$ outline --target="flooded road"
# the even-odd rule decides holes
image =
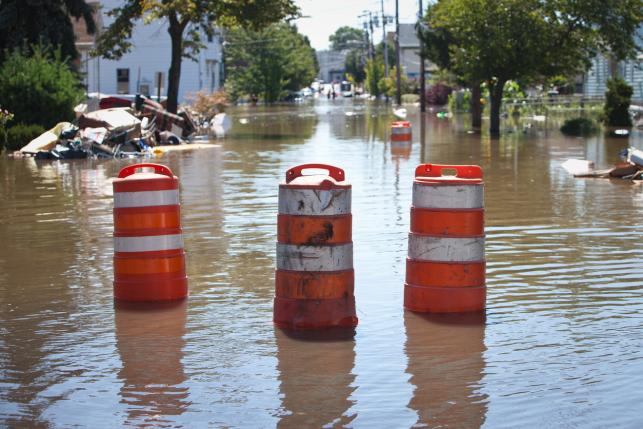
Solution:
[[[387,128],[391,117],[372,107],[324,103],[314,106],[236,110],[233,132],[219,147],[167,155],[160,160],[179,176],[190,298],[185,302],[163,308],[132,308],[112,303],[112,179],[128,161],[36,162],[32,159],[0,160],[0,427],[259,427],[264,428],[343,427],[368,428],[440,427],[469,428],[562,427],[643,427],[643,363],[643,185],[630,182],[571,178],[559,165],[569,158],[590,158],[601,168],[613,164],[629,141],[598,136],[586,139],[566,138],[538,123],[495,140],[467,133],[464,120],[427,117],[422,138],[419,114],[409,112],[414,132],[411,147],[387,143]],[[278,183],[290,166],[310,162],[330,163],[344,168],[353,188],[353,228],[356,306],[359,323],[354,337],[312,341],[287,335],[272,325]],[[418,163],[479,164],[485,172],[487,287],[487,320],[436,320],[402,310],[412,176]],[[628,143],[643,149],[643,136],[634,134]]]

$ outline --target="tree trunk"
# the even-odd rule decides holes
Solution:
[[[168,74],[167,105],[166,108],[170,113],[176,114],[178,106],[178,99],[183,49],[183,32],[185,27],[185,23],[180,23],[175,15],[169,15],[169,26],[168,30],[171,40],[171,62]]]
[[[500,132],[500,111],[505,81],[500,80],[489,86],[490,96],[490,134],[494,135],[498,135]]]
[[[481,129],[482,119],[482,108],[480,100],[481,98],[481,86],[480,82],[473,82],[471,85],[471,97],[470,101],[471,123],[472,128],[477,130]]]

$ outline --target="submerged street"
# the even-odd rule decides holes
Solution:
[[[450,427],[475,428],[552,427],[626,427],[643,422],[639,405],[643,400],[643,221],[643,187],[640,181],[574,178],[559,166],[569,158],[591,159],[602,169],[618,161],[618,152],[629,145],[643,150],[643,132],[633,129],[629,140],[598,136],[583,138],[564,137],[555,125],[525,119],[498,139],[468,132],[464,117],[441,119],[430,113],[424,117],[409,107],[413,145],[392,145],[388,140],[391,106],[322,100],[314,104],[263,108],[239,107],[229,110],[234,122],[230,135],[209,148],[171,153],[153,161],[169,166],[180,179],[181,212],[190,298],[181,304],[141,312],[113,302],[112,180],[123,166],[138,160],[41,161],[0,157],[0,407],[0,426],[17,427],[283,427]],[[311,340],[290,335],[272,326],[278,186],[288,168],[302,163],[327,163],[343,168],[352,187],[355,296],[359,324],[352,339]],[[484,171],[487,278],[487,319],[434,320],[402,309],[413,174],[419,163],[480,165]]]

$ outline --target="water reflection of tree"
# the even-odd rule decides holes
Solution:
[[[290,144],[302,143],[312,136],[318,123],[318,117],[310,107],[304,106],[299,107],[293,106],[274,106],[270,107],[262,106],[251,107],[246,106],[239,108],[231,113],[234,121],[226,140],[233,144],[241,142],[248,142],[254,145],[258,145],[257,150],[269,143]]]
[[[281,330],[275,328],[280,389],[284,414],[277,425],[279,428],[330,427],[346,427],[356,417],[346,413],[354,405],[350,397],[354,389],[353,384],[356,376],[352,373],[355,359],[354,342],[352,338],[323,338],[311,339],[305,332],[295,339]],[[338,331],[330,335],[344,334],[348,331]]]
[[[117,376],[123,383],[120,391],[121,401],[127,408],[127,421],[123,424],[161,427],[172,423],[171,417],[181,415],[188,406],[188,387],[183,385],[187,379],[181,362],[185,345],[187,301],[177,303],[165,304],[136,304],[116,303],[115,309],[116,346],[123,365]]]
[[[75,330],[75,324],[68,316],[77,312],[78,304],[74,299],[75,292],[69,285],[66,274],[75,261],[74,255],[79,234],[74,224],[72,198],[60,182],[58,167],[51,167],[40,173],[32,159],[10,160],[0,158],[0,236],[4,242],[0,249],[0,319],[3,333],[0,345],[1,377],[5,386],[0,392],[0,403],[13,404],[15,413],[4,411],[4,423],[11,427],[47,427],[47,423],[42,420],[42,413],[56,398],[41,398],[40,393],[75,373],[48,360],[52,351],[58,351],[63,338],[60,334]]]
[[[343,109],[335,109],[330,112],[328,120],[330,124],[331,135],[340,140],[346,140],[387,141],[390,133],[390,125],[391,121],[395,120],[391,113],[391,106],[387,104],[374,103],[369,102],[365,103],[358,103],[346,105]]]
[[[481,316],[457,315],[448,318],[444,316],[437,319],[406,311],[404,317],[407,338],[405,347],[408,363],[407,371],[411,376],[410,381],[415,387],[409,407],[417,412],[418,418],[416,425],[421,427],[480,428],[485,420],[487,409],[487,396],[479,392],[480,382],[485,365],[483,354],[486,349],[484,345],[484,322]]]

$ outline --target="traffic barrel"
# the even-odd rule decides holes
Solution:
[[[412,139],[412,130],[411,125],[409,121],[396,121],[391,124],[391,142],[410,142]]]
[[[479,166],[422,164],[416,168],[413,190],[413,204],[411,208],[411,226],[409,236],[404,301],[405,309],[421,312],[446,313],[484,311],[486,298],[484,243],[484,204],[482,170]],[[453,175],[442,175],[448,172],[456,173]]]
[[[286,182],[279,184],[279,201],[276,283],[274,306],[274,324],[286,328],[303,329],[332,327],[353,327],[358,324],[355,310],[351,203],[351,185],[346,182],[344,171],[334,166],[322,164],[303,164],[286,171]],[[324,170],[328,174],[303,174],[312,170]]]
[[[135,164],[122,169],[113,183],[114,198],[114,297],[119,300],[134,301],[163,301],[183,299],[187,296],[187,279],[185,267],[185,257],[180,219],[179,180],[168,167],[157,164]],[[149,168],[154,172],[144,172]]]

